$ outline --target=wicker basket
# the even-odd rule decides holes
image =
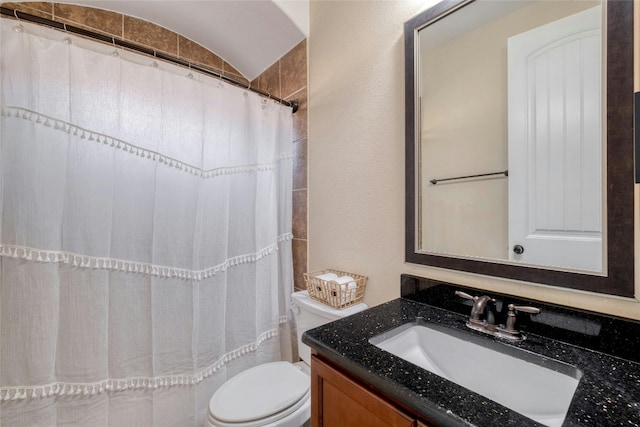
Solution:
[[[304,273],[304,277],[309,295],[311,298],[335,308],[339,309],[343,309],[359,303],[362,299],[364,295],[367,280],[367,276],[331,269],[324,270],[308,273]],[[344,284],[334,281],[328,281],[318,277],[329,273],[334,273],[339,277],[348,276],[354,279],[354,280]],[[355,281],[355,289],[353,284]]]

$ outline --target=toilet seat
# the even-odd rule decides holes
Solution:
[[[209,404],[209,423],[214,426],[227,427],[250,427],[265,426],[287,417],[306,405],[309,406],[310,396],[310,377],[291,363],[281,361],[256,366],[241,373],[232,378],[216,391]]]

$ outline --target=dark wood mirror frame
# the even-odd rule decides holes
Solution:
[[[417,30],[432,22],[443,18],[471,1],[467,0],[446,0],[405,23],[405,134],[406,138],[405,221],[405,258],[407,262],[504,278],[626,297],[634,297],[634,146],[633,113],[634,88],[633,77],[633,0],[603,0],[607,18],[606,64],[607,86],[607,165],[606,169],[607,183],[607,267],[604,276],[578,273],[495,262],[466,259],[417,252],[416,231],[416,143],[415,70],[414,66]]]

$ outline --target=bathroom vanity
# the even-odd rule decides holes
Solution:
[[[640,323],[633,321],[490,292],[496,323],[505,323],[509,304],[540,308],[540,314],[518,313],[516,325],[526,339],[517,342],[466,327],[475,301],[456,295],[456,290],[475,296],[483,296],[482,291],[411,276],[402,275],[402,297],[341,320],[308,331],[302,338],[315,352],[312,362],[312,426],[541,426],[640,426]],[[390,343],[404,331],[412,326],[436,331],[446,340],[437,342],[429,333],[422,341],[423,348],[415,353],[430,353],[432,349],[445,351],[426,358],[445,358],[434,363],[447,365],[437,374],[430,368],[418,366],[422,361],[400,353]],[[563,396],[552,396],[562,385],[555,385],[545,389],[546,380],[535,384],[537,377],[549,374],[553,378],[559,376],[575,383],[562,414],[544,412]],[[485,370],[498,369],[497,373],[491,373],[483,380],[478,393],[458,383],[460,379],[449,376],[450,371],[465,370],[457,368],[477,369],[479,379]],[[528,373],[501,360],[497,366],[484,367],[481,353],[486,351],[497,357],[509,356],[536,369]],[[502,405],[495,400],[505,398]]]
[[[400,407],[368,388],[366,384],[350,376],[328,361],[315,354],[312,358],[312,388],[316,393],[317,398],[312,398],[312,418],[314,426],[337,426],[354,427],[361,426],[380,427],[387,426],[408,427],[415,426],[416,422],[425,427],[430,425],[418,420],[416,416],[407,411],[403,411]]]

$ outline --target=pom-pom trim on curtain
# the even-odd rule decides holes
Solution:
[[[54,251],[11,245],[0,245],[0,257],[18,258],[29,261],[35,261],[45,263],[62,263],[76,267],[109,270],[133,273],[140,273],[163,278],[174,278],[192,281],[199,281],[212,277],[217,273],[225,271],[231,267],[243,264],[254,263],[278,250],[278,243],[290,241],[294,236],[290,233],[278,237],[277,242],[255,253],[242,255],[229,258],[218,265],[201,270],[190,270],[178,268],[104,257],[97,257],[60,251]]]
[[[125,141],[78,126],[28,109],[12,106],[2,107],[1,115],[8,118],[18,118],[58,130],[98,144],[104,144],[134,155],[186,172],[205,179],[231,174],[270,171],[274,170],[282,160],[293,159],[293,154],[281,154],[276,162],[220,168],[205,170],[159,153],[139,147]]]
[[[226,354],[210,366],[193,375],[173,375],[154,377],[134,377],[119,379],[107,379],[91,383],[71,383],[59,382],[34,386],[0,387],[0,400],[5,401],[32,398],[44,398],[60,396],[93,396],[97,394],[108,392],[123,392],[129,390],[154,389],[181,386],[190,386],[198,384],[220,369],[226,364],[250,352],[256,351],[263,342],[278,335],[278,328],[262,333],[255,342],[234,350]],[[278,319],[282,325],[289,320],[286,315]]]

